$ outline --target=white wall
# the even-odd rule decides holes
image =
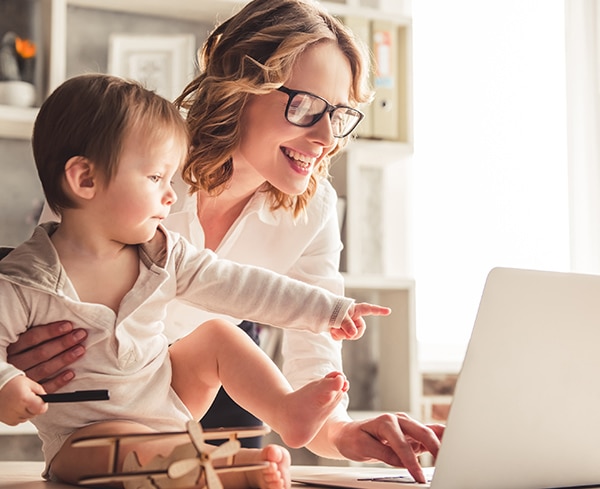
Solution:
[[[495,265],[542,269],[567,270],[569,266],[568,184],[567,177],[564,51],[564,0],[414,0],[413,5],[414,39],[414,120],[415,124],[413,246],[417,287],[417,329],[422,363],[460,362],[466,346],[487,272]]]

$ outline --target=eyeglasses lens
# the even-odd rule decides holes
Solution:
[[[339,107],[332,112],[331,119],[332,130],[335,137],[343,137],[352,131],[361,119],[361,116],[355,111],[349,108]]]
[[[326,103],[320,99],[307,94],[299,93],[294,96],[290,102],[287,115],[290,122],[302,126],[309,126],[315,123],[322,115],[327,108]]]
[[[324,114],[328,108],[328,104],[323,100],[310,94],[304,93],[296,93],[289,103],[286,115],[289,122],[298,126],[307,127],[316,123]],[[337,107],[331,112],[330,117],[332,129],[334,137],[343,137],[351,132],[361,119],[361,113],[349,107]]]

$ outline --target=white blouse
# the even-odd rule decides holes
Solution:
[[[218,256],[246,264],[260,266],[305,282],[322,287],[340,295],[344,293],[343,279],[339,271],[339,259],[342,248],[337,211],[337,195],[329,182],[322,181],[306,210],[306,217],[295,220],[290,212],[280,209],[274,212],[270,210],[267,195],[259,191],[253,196],[215,251]],[[311,332],[284,330],[282,343],[283,373],[295,389],[334,370],[342,371],[341,347],[343,342],[333,340],[328,333],[315,334]],[[181,234],[199,248],[204,248],[204,233],[196,214],[197,204],[196,194],[189,196],[184,182],[175,182],[178,200],[164,223],[167,228]],[[167,316],[166,332],[171,341],[190,333],[199,323],[218,316],[191,307],[180,302],[170,304]],[[236,323],[246,318],[228,318]],[[342,407],[347,407],[347,398]]]

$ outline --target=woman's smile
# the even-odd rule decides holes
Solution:
[[[292,168],[299,173],[303,175],[309,175],[314,167],[317,160],[317,158],[306,155],[295,150],[289,148],[283,147],[282,150],[284,154],[287,158]]]

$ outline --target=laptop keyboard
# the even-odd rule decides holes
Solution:
[[[406,484],[412,484],[416,482],[412,476],[408,475],[398,475],[396,476],[377,477],[365,478],[360,478],[356,480],[361,481],[365,481],[384,482]],[[426,472],[426,482],[429,483],[431,482],[432,474]]]
[[[410,476],[404,476],[399,476],[384,477],[370,478],[366,478],[356,479],[359,481],[369,481],[379,482],[402,483],[413,483],[416,481]]]

